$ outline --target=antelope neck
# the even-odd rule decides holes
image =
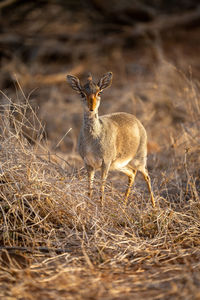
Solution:
[[[84,115],[83,124],[84,132],[88,134],[92,134],[94,137],[94,135],[98,135],[100,131],[100,126],[101,124],[99,119],[98,112],[86,112],[85,110]]]

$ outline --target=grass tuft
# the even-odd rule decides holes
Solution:
[[[151,178],[157,205],[155,209],[152,208],[146,187],[140,177],[137,178],[135,188],[131,193],[128,206],[124,207],[122,199],[125,188],[124,177],[118,174],[111,175],[106,186],[106,201],[103,210],[99,199],[98,176],[93,200],[88,198],[86,176],[85,171],[71,168],[70,156],[62,160],[52,152],[45,139],[44,128],[25,96],[21,104],[11,101],[4,93],[5,102],[1,107],[0,134],[0,262],[0,298],[5,299],[129,299],[166,299],[174,299],[178,297],[185,299],[197,299],[200,295],[200,266],[199,262],[200,248],[199,159],[199,127],[197,106],[199,102],[198,94],[190,92],[187,86],[186,99],[182,104],[188,116],[181,125],[170,126],[168,134],[164,136],[165,128],[160,128],[163,138],[159,145],[160,152],[150,155]],[[194,102],[186,101],[189,96]],[[158,124],[154,123],[154,131]]]

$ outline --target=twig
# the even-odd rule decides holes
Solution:
[[[32,249],[27,247],[11,246],[0,246],[0,251],[7,250],[9,252],[21,251],[24,252],[29,253],[40,252],[45,253],[56,252],[58,254],[64,253],[68,253],[73,252],[72,250],[64,248],[56,248],[40,247],[34,248]]]

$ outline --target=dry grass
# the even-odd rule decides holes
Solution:
[[[1,107],[0,196],[0,249],[1,253],[0,270],[0,298],[5,299],[155,299],[200,299],[200,249],[199,154],[199,107],[198,84],[178,74],[175,82],[169,82],[170,76],[165,75],[165,86],[156,81],[157,86],[148,84],[144,85],[149,101],[144,105],[140,97],[140,87],[138,86],[131,99],[133,104],[138,103],[137,110],[149,132],[161,149],[160,153],[152,153],[149,158],[149,165],[157,207],[152,209],[148,193],[140,178],[137,179],[135,191],[131,194],[128,206],[124,208],[121,194],[125,191],[124,178],[117,173],[107,183],[105,209],[101,209],[97,184],[94,199],[90,200],[87,196],[87,187],[85,171],[70,167],[72,163],[69,155],[62,159],[52,153],[46,141],[42,140],[44,129],[25,95],[20,103],[14,103],[3,93],[4,103]],[[182,122],[177,123],[177,118],[182,118]],[[169,100],[173,92],[173,103]],[[158,99],[162,95],[162,101]],[[172,72],[171,68],[167,71]]]

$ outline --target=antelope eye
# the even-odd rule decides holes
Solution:
[[[97,96],[100,96],[102,92],[100,90],[97,94]]]
[[[80,94],[81,98],[85,98],[85,94],[82,92],[80,92]]]

